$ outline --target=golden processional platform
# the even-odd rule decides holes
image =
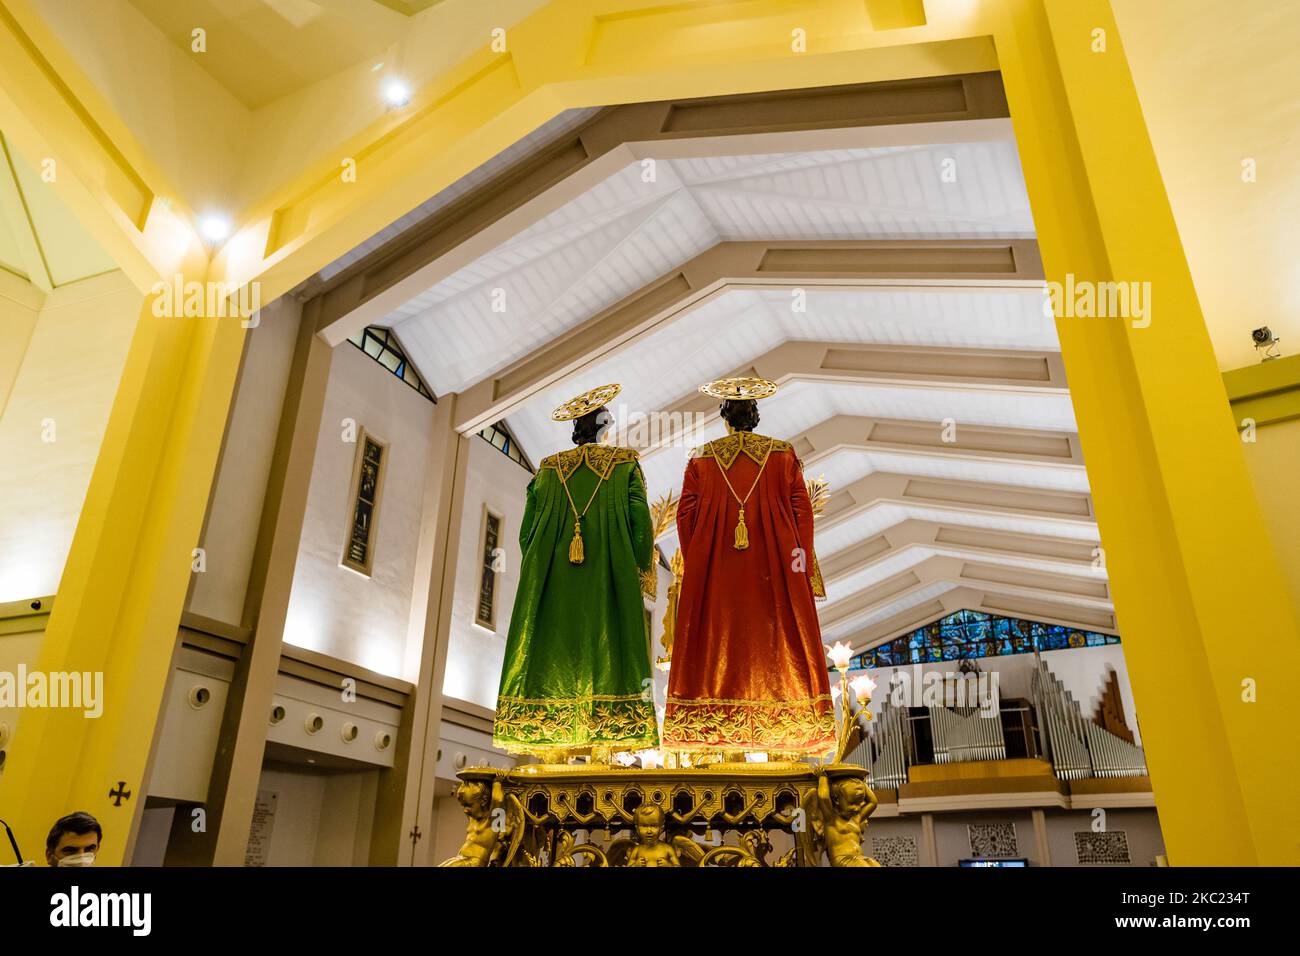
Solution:
[[[467,839],[457,856],[441,865],[470,867],[673,866],[799,867],[880,865],[861,854],[864,831],[877,804],[864,767],[841,763],[821,766],[792,762],[745,763],[712,763],[683,769],[643,769],[593,764],[577,765],[536,764],[508,770],[472,768],[461,771],[457,796],[468,817]]]
[[[656,768],[626,767],[608,763],[529,763],[512,769],[470,768],[460,771],[456,796],[468,818],[466,839],[458,854],[441,865],[461,867],[626,867],[649,866],[688,867],[876,867],[880,864],[862,853],[863,834],[878,804],[865,767],[845,761],[861,741],[874,683],[863,676],[849,682],[850,647],[837,641],[830,654],[839,677],[838,739],[831,764],[815,764],[799,761],[714,761],[676,759],[678,767]]]

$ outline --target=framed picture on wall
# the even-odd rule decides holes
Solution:
[[[504,551],[502,543],[504,539],[504,519],[500,514],[493,511],[485,503],[483,513],[479,547],[480,567],[478,594],[475,622],[481,627],[495,633],[497,594],[500,574],[504,571]]]
[[[375,543],[377,539],[377,522],[387,461],[388,445],[360,427],[357,438],[357,445],[348,500],[349,504],[348,519],[341,565],[367,577],[372,573]]]

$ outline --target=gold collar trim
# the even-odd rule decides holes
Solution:
[[[729,470],[742,452],[761,467],[771,453],[792,450],[793,446],[787,442],[769,437],[747,432],[737,432],[700,447],[691,454],[693,458],[715,458],[723,469]]]
[[[607,480],[617,464],[638,461],[638,453],[633,449],[592,443],[580,446],[545,458],[540,464],[539,469],[555,469],[566,482],[581,464],[585,464],[602,480]]]

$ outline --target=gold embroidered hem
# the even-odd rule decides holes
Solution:
[[[815,600],[820,601],[825,600],[827,596],[825,585],[819,563],[814,553],[811,577],[811,584]]]
[[[638,696],[594,696],[570,699],[532,699],[503,697],[498,700],[493,736],[493,745],[508,752],[536,754],[551,751],[571,751],[599,746],[609,746],[628,750],[654,748],[659,744],[653,702]]]
[[[729,470],[742,452],[760,466],[764,463],[772,452],[792,451],[793,446],[787,442],[769,437],[746,432],[738,432],[708,443],[694,450],[691,454],[691,458],[715,458],[724,470]]]
[[[663,748],[671,750],[739,750],[810,754],[824,754],[834,750],[839,738],[831,695],[823,695],[815,698],[789,701],[771,701],[668,698],[663,731]]]
[[[638,454],[635,450],[622,447],[590,443],[544,458],[538,469],[555,469],[566,482],[570,478],[580,465],[584,463],[602,480],[608,479],[615,466],[622,463],[638,461]]]

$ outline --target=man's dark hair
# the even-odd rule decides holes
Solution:
[[[52,827],[47,837],[46,849],[49,854],[53,852],[64,834],[83,835],[94,831],[98,840],[102,842],[102,829],[96,818],[85,812],[74,812],[59,819]]]

